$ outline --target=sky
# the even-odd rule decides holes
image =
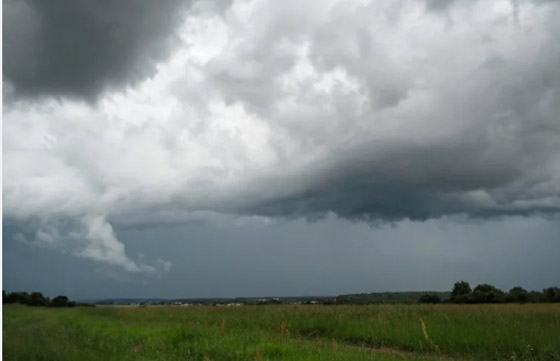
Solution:
[[[335,295],[344,293],[419,290],[450,290],[454,282],[489,283],[507,289],[517,285],[534,290],[558,284],[560,249],[560,11],[560,2],[549,0],[329,0],[312,2],[259,0],[203,1],[185,0],[141,1],[7,0],[3,2],[2,112],[3,174],[2,282],[5,290],[37,290],[49,295],[65,294],[75,298],[142,297],[211,297]]]

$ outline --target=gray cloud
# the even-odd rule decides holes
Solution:
[[[392,34],[369,32],[365,24],[375,9],[357,9],[340,12],[335,6],[325,23],[317,27],[307,54],[310,69],[326,73],[342,67],[347,77],[354,80],[362,92],[350,92],[350,98],[337,89],[329,96],[312,98],[310,86],[304,82],[295,97],[306,113],[272,114],[276,120],[310,144],[328,144],[332,147],[329,156],[292,176],[275,175],[264,182],[270,194],[255,202],[239,207],[245,212],[273,216],[302,216],[313,217],[330,212],[346,218],[395,221],[408,218],[423,220],[461,212],[474,217],[486,217],[558,212],[560,208],[559,187],[560,124],[557,115],[560,111],[560,76],[556,64],[560,63],[560,49],[554,39],[560,27],[550,18],[542,23],[545,30],[544,43],[534,48],[535,54],[523,46],[515,27],[511,27],[511,38],[494,39],[485,46],[485,37],[500,33],[490,27],[476,31],[452,44],[453,35],[431,50],[441,49],[408,69],[402,58],[391,59],[391,48],[399,38],[383,41]],[[274,99],[284,96],[273,83],[260,83],[258,79],[274,78],[281,71],[265,62],[255,68],[268,73],[259,75],[250,87],[243,78],[243,89],[258,90],[258,96],[234,91],[237,82],[230,77],[222,79],[221,90],[225,95],[246,103],[256,111],[270,114],[273,108],[278,111]],[[376,136],[379,124],[395,123],[395,133]],[[472,44],[471,51],[462,58],[452,54],[465,46],[461,41]],[[367,134],[357,146],[342,140],[361,138],[358,128]],[[368,109],[356,114],[360,97],[365,97]],[[290,191],[274,196],[274,189],[285,189],[293,185]],[[326,103],[336,109],[334,114],[322,110]],[[243,52],[240,59],[262,59]],[[469,53],[482,59],[470,65]],[[294,67],[293,63],[282,61],[277,66]],[[395,31],[401,30],[398,23],[389,25]],[[513,48],[500,48],[509,40]],[[559,12],[557,8],[548,8],[551,14]],[[415,103],[416,98],[429,104]],[[305,116],[306,122],[297,122]]]
[[[3,76],[11,85],[18,96],[62,96],[91,99],[108,89],[119,89],[135,83],[154,72],[156,63],[164,59],[172,48],[173,42],[171,35],[182,19],[186,2],[181,0],[147,1],[124,0],[110,1],[58,0],[54,1],[26,0],[8,0],[3,3],[4,16],[3,37]]]
[[[422,220],[460,214],[479,218],[560,212],[560,59],[558,2],[450,2],[445,11],[430,11],[423,0],[398,2],[388,1],[301,4],[297,1],[236,2],[219,14],[212,7],[196,6],[177,29],[177,45],[169,59],[158,64],[155,75],[125,92],[105,92],[95,105],[47,99],[21,101],[4,108],[4,215],[25,224],[40,224],[40,239],[55,239],[49,224],[68,217],[81,226],[79,234],[85,241],[76,253],[133,272],[150,269],[129,258],[112,228],[131,228],[173,223],[273,217],[319,217],[328,213],[355,220],[381,221]]]
[[[468,142],[459,140],[445,144],[422,146],[396,143],[389,146],[369,146],[353,150],[329,160],[320,171],[311,171],[306,181],[301,183],[291,195],[275,197],[241,207],[245,212],[271,216],[305,217],[312,218],[331,213],[344,218],[374,221],[425,220],[453,214],[463,214],[477,218],[484,218],[509,215],[525,215],[555,213],[560,211],[559,199],[556,193],[558,178],[551,179],[548,172],[541,173],[542,169],[532,169],[529,165],[546,161],[550,154],[529,153],[523,154],[523,149],[507,152],[492,149],[503,144],[493,144],[486,139]],[[549,139],[555,139],[558,133],[552,133]],[[297,174],[298,179],[307,178],[302,174]],[[271,181],[267,185],[281,186]]]

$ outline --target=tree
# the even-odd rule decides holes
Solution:
[[[68,301],[69,303],[68,297],[60,295],[52,299],[51,304],[52,307],[68,307]]]
[[[558,287],[551,287],[543,289],[543,295],[546,302],[560,302],[560,288]]]
[[[505,292],[499,289],[494,286],[487,284],[481,284],[476,287],[473,291],[471,298],[471,303],[500,303],[505,301]]]
[[[460,303],[465,302],[467,302],[470,295],[472,291],[469,283],[465,281],[455,282],[451,295],[451,301],[454,302]]]
[[[472,303],[496,303],[505,302],[506,298],[505,292],[500,289],[486,283],[476,286],[473,291],[472,298]]]
[[[15,293],[11,292],[13,293],[7,293],[6,295],[6,299],[5,303],[9,304],[14,303],[16,303],[16,297]]]
[[[528,302],[537,303],[546,302],[545,297],[543,294],[543,293],[536,291],[530,291],[528,294]]]
[[[13,303],[28,304],[30,295],[26,292],[13,292],[6,295],[6,303]]]
[[[38,292],[34,292],[30,294],[27,304],[31,306],[44,306],[48,305],[49,301],[49,300],[42,295],[42,293]]]
[[[517,286],[512,288],[511,288],[509,292],[508,293],[507,300],[510,302],[525,303],[529,301],[530,296],[528,291],[521,287]]]

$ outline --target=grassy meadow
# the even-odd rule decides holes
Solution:
[[[358,306],[290,305],[224,307],[112,307],[51,309],[13,305],[3,307],[3,359],[7,361],[124,360],[384,360],[560,360],[560,304],[509,304],[504,305],[380,305]]]

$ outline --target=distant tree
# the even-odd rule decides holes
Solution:
[[[6,299],[4,303],[10,304],[12,303],[16,303],[16,298],[14,294],[15,293],[7,293],[6,295]]]
[[[530,291],[528,294],[528,302],[537,303],[546,302],[546,300],[542,292],[534,291]]]
[[[494,286],[487,284],[483,284],[476,286],[472,293],[470,302],[475,303],[500,303],[506,301],[506,297],[505,292],[499,289]]]
[[[423,303],[434,304],[440,303],[441,301],[440,297],[436,294],[423,294],[418,300],[419,303]]]
[[[6,302],[7,303],[13,303],[28,304],[29,302],[30,295],[26,292],[13,292],[8,294],[7,293]]]
[[[465,302],[467,302],[470,295],[472,291],[469,283],[465,281],[459,281],[461,282],[456,282],[453,287],[451,295],[451,301],[454,302],[460,303]]]
[[[34,292],[29,295],[28,303],[27,304],[31,306],[46,306],[49,304],[49,300],[42,295],[42,293],[38,292]]]
[[[7,295],[5,290],[2,290],[2,295],[3,297],[2,302],[3,304],[7,303]]]
[[[560,302],[560,288],[558,287],[550,287],[548,288],[544,288],[542,294],[543,292],[544,300],[547,302]]]
[[[524,303],[529,302],[529,298],[530,296],[528,291],[521,287],[516,286],[510,289],[507,296],[507,301],[510,302]]]
[[[68,297],[61,295],[52,299],[50,305],[53,307],[68,307],[68,303],[69,303]]]

